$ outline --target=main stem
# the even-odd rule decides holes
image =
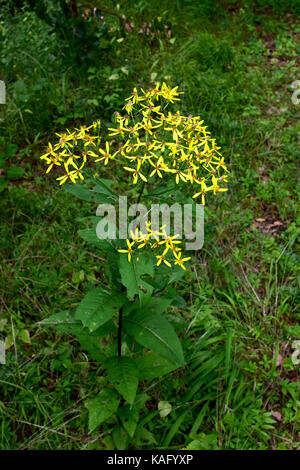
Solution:
[[[119,311],[118,328],[118,357],[121,357],[121,353],[122,337],[122,326],[123,312],[123,308],[121,307]],[[145,184],[144,180],[138,197],[137,204],[138,205],[142,196],[145,185]],[[148,170],[148,175],[150,171],[150,167]],[[125,288],[122,285],[123,289]]]

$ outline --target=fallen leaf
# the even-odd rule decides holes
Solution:
[[[277,359],[276,363],[276,367],[277,367],[281,366],[284,360],[283,356],[279,353]]]
[[[275,221],[273,224],[273,226],[280,226],[285,225],[280,221]]]
[[[280,412],[276,411],[272,411],[272,415],[277,421],[281,422],[283,418],[282,414]]]

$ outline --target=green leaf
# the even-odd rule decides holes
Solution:
[[[112,248],[109,242],[105,240],[99,239],[97,235],[95,230],[93,229],[87,228],[89,229],[84,229],[80,230],[77,232],[79,236],[89,243],[104,251],[108,250],[112,251]]]
[[[182,268],[178,267],[174,267],[172,272],[170,276],[169,275],[168,284],[175,282],[183,278],[185,274],[185,272]]]
[[[17,166],[10,166],[6,171],[6,175],[8,179],[16,179],[20,178],[24,175],[25,171],[25,169]]]
[[[13,143],[9,143],[6,148],[5,151],[6,156],[10,158],[14,156],[15,156],[16,153],[18,149],[18,145]]]
[[[95,397],[91,399],[86,400],[85,403],[86,408],[89,410],[89,431],[92,432],[99,426],[114,414],[117,410],[120,402],[120,398],[116,392],[112,389],[104,389]]]
[[[140,308],[146,309],[149,314],[160,314],[166,310],[172,303],[172,299],[162,296],[158,297],[149,297],[142,301]]]
[[[126,431],[122,426],[115,426],[112,433],[113,440],[117,450],[126,450],[129,439],[128,433]]]
[[[175,189],[177,189],[177,187],[178,186],[174,185],[173,186],[165,188],[160,188],[162,187],[156,188],[151,191],[146,195],[144,197],[156,196],[167,195],[173,194]]]
[[[115,202],[115,197],[111,194],[107,194],[107,190],[105,193],[99,192],[100,188],[99,185],[96,192],[95,188],[89,190],[85,185],[79,184],[67,184],[62,187],[65,191],[81,199],[89,202],[104,203],[111,203]]]
[[[164,375],[168,374],[179,367],[168,359],[157,354],[153,352],[149,352],[143,356],[136,359],[136,363],[139,370],[139,378],[142,380],[152,380],[155,378],[161,377]]]
[[[46,318],[39,322],[40,325],[47,326],[51,327],[62,333],[71,333],[71,334],[79,328],[82,329],[82,325],[80,321],[76,321],[74,318],[74,313],[69,310],[67,310],[54,314]]]
[[[172,325],[162,316],[150,314],[146,310],[132,313],[123,320],[124,327],[128,334],[132,335],[139,344],[154,351],[158,354],[170,360],[176,364],[183,366],[184,364],[184,358],[182,348],[179,340]]]
[[[169,402],[165,401],[160,401],[158,404],[158,408],[160,416],[163,418],[170,414],[172,410],[172,406]]]
[[[137,394],[135,399],[134,406],[133,404],[134,409],[139,410],[143,408],[146,402],[150,400],[151,398],[150,396],[145,393],[140,393],[138,394]]]
[[[108,379],[116,389],[123,397],[127,401],[131,404],[133,404],[135,398],[138,385],[138,373],[135,362],[134,360],[128,357],[113,357],[108,360],[106,364]]]
[[[18,334],[18,338],[22,340],[23,342],[27,344],[31,344],[30,334],[29,334],[28,330],[24,329],[22,329]]]
[[[111,240],[107,239],[101,239],[97,236],[97,232],[96,231],[97,225],[100,219],[99,217],[94,217],[92,218],[87,218],[88,222],[92,222],[94,226],[83,229],[82,229],[77,232],[79,236],[89,243],[95,246],[105,252],[108,252],[117,253],[117,251],[112,244]]]
[[[128,296],[129,298],[133,298],[136,294],[142,297],[145,291],[151,294],[154,288],[141,278],[144,275],[154,276],[153,262],[151,258],[146,256],[140,257],[139,262],[133,259],[129,263],[126,254],[120,254],[119,259],[119,268],[121,276],[121,280],[122,284],[126,287]]]
[[[102,326],[92,333],[91,334],[87,328],[82,328],[81,332],[79,332],[75,335],[74,335],[79,342],[82,348],[87,351],[90,357],[95,360],[103,363],[106,359],[107,355],[106,355],[101,351],[105,349],[101,344],[101,340],[103,337],[113,333],[116,329],[113,322],[108,322]]]
[[[139,445],[140,446],[155,444],[157,444],[157,442],[154,437],[152,433],[148,431],[145,427],[138,427],[138,428],[135,435],[135,444]]]
[[[97,287],[88,292],[77,308],[74,319],[81,320],[84,326],[88,327],[91,332],[95,331],[98,328],[105,323],[112,317],[114,313],[117,313],[126,300],[125,296],[121,294],[110,294],[101,287]]]
[[[97,182],[94,188],[94,191],[105,194],[110,195],[114,195],[114,194],[111,189],[110,189],[113,182],[113,180],[101,178],[102,179],[97,179]]]
[[[122,287],[120,284],[121,279],[118,265],[119,255],[118,253],[114,253],[108,252],[110,253],[107,253],[106,263],[104,268],[107,276],[109,280],[109,284],[115,286],[115,288],[119,288],[121,291]]]
[[[101,346],[100,339],[105,336],[114,332],[115,328],[114,324],[112,322],[108,322],[96,330],[92,334],[88,329],[83,327],[81,321],[75,320],[74,313],[67,310],[53,315],[38,323],[53,328],[61,333],[73,335],[79,342],[82,348],[87,351],[92,359],[103,362],[107,359],[102,352],[100,346]]]
[[[3,179],[2,177],[0,180],[0,192],[2,192],[8,184],[9,183],[8,181]]]
[[[133,437],[135,432],[139,417],[139,413],[137,409],[134,407],[129,406],[131,405],[126,405],[121,408],[119,408],[117,413],[123,426],[126,430],[131,438],[132,437]]]
[[[186,305],[186,303],[183,297],[178,295],[175,295],[171,300],[171,305],[174,306],[181,308],[184,308]]]

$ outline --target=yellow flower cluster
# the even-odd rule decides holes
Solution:
[[[75,129],[74,132],[67,131],[66,133],[60,134],[56,134],[59,138],[58,142],[53,147],[51,143],[49,143],[45,154],[40,157],[41,159],[45,160],[48,166],[46,173],[50,172],[54,166],[63,166],[66,173],[62,176],[58,177],[57,180],[62,184],[69,180],[73,183],[77,182],[78,178],[82,180],[84,179],[82,170],[86,163],[89,156],[93,154],[90,148],[96,148],[100,142],[99,130],[100,132],[100,120],[87,127],[82,125],[79,129]],[[95,135],[90,134],[92,129],[92,131]]]
[[[164,178],[173,177],[176,183],[189,184],[197,188],[192,190],[194,199],[200,197],[203,205],[207,191],[214,194],[228,190],[221,184],[227,182],[228,172],[223,158],[215,141],[199,116],[184,116],[178,111],[174,113],[166,112],[166,108],[169,104],[178,101],[180,93],[177,86],[173,88],[168,87],[164,82],[161,86],[158,82],[154,88],[139,91],[135,88],[123,107],[124,114],[115,113],[116,127],[108,129],[110,141],[100,142],[99,131],[99,123],[95,123],[87,128],[76,129],[73,133],[57,134],[60,140],[53,148],[50,143],[46,153],[43,157],[49,166],[47,172],[55,165],[64,166],[66,174],[58,178],[61,184],[69,180],[76,184],[78,178],[83,179],[82,170],[88,158],[102,162],[105,166],[110,162],[118,162],[132,178],[133,185],[140,181],[153,183],[153,177]],[[98,135],[93,135],[89,132],[91,128],[98,130]],[[80,151],[76,151],[80,143]]]
[[[182,258],[182,249],[178,246],[182,243],[180,240],[176,240],[177,235],[172,236],[167,234],[165,230],[165,226],[162,226],[159,231],[152,230],[150,221],[147,225],[147,233],[143,233],[137,229],[134,234],[131,230],[131,242],[128,238],[126,241],[127,245],[127,249],[119,249],[119,253],[127,253],[129,263],[131,260],[135,250],[138,252],[141,248],[150,247],[153,251],[161,248],[161,254],[156,255],[157,261],[156,265],[158,266],[162,263],[171,268],[172,266],[170,262],[170,254],[173,258],[174,265],[179,265],[184,270],[186,270],[184,263],[191,259],[190,257]]]

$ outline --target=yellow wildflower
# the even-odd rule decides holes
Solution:
[[[109,142],[106,141],[105,145],[106,151],[102,150],[104,149],[99,149],[99,152],[104,156],[100,158],[98,158],[94,161],[96,162],[104,160],[104,165],[107,165],[109,160],[113,160],[115,156],[118,152],[116,152],[113,154],[110,153]]]
[[[133,253],[132,245],[133,246],[135,242],[136,241],[131,242],[127,239],[126,241],[128,249],[127,250],[121,249],[118,250],[118,252],[123,253],[128,253],[128,261],[131,262],[131,257]]]

